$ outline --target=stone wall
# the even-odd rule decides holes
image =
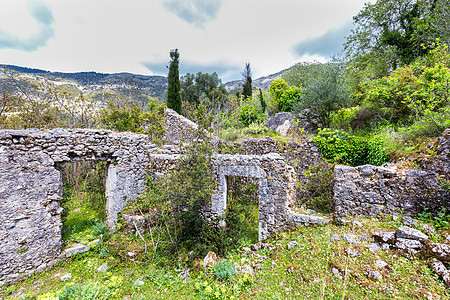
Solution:
[[[421,212],[426,208],[432,212],[439,212],[443,206],[450,210],[450,193],[448,189],[444,189],[442,183],[450,180],[450,129],[447,129],[439,139],[436,147],[437,155],[433,156],[422,155],[416,161],[422,168],[414,169],[406,169],[400,165],[392,164],[386,164],[381,167],[367,165],[358,167],[336,166],[334,171],[335,181],[333,190],[335,205],[335,218],[347,216],[389,214],[400,212],[410,215],[414,215]]]
[[[61,249],[61,212],[60,201],[62,197],[62,183],[61,174],[57,168],[59,164],[76,160],[102,160],[108,162],[106,184],[107,208],[107,220],[109,228],[114,228],[119,213],[128,199],[132,199],[144,191],[150,155],[162,152],[172,153],[170,149],[159,149],[149,141],[147,136],[128,133],[119,133],[103,130],[76,130],[57,129],[45,131],[34,129],[27,130],[0,130],[0,239],[2,243],[0,250],[0,283],[11,282],[35,271],[40,271],[53,264],[55,258]]]
[[[224,215],[227,204],[227,176],[233,176],[255,178],[259,179],[259,240],[264,240],[272,235],[276,232],[286,228],[290,225],[289,221],[290,211],[294,205],[296,184],[296,175],[294,169],[286,163],[281,155],[274,153],[264,155],[215,155],[212,160],[214,173],[217,179],[218,185],[215,193],[212,197],[211,209],[210,210],[213,215]]]
[[[318,148],[314,142],[307,138],[293,141],[294,140],[279,140],[269,137],[263,138],[251,138],[239,143],[232,144],[233,152],[246,155],[263,155],[271,153],[278,153],[285,159],[288,164],[294,168],[297,178],[296,195],[296,199],[301,203],[303,199],[310,197],[307,191],[303,188],[308,181],[308,176],[305,176],[305,172],[312,166],[325,163],[319,152]],[[226,145],[219,142],[217,146],[219,153],[227,152]]]
[[[180,153],[177,145],[165,145],[159,148],[150,142],[146,135],[127,133],[120,133],[104,130],[72,129],[61,129],[47,130],[30,129],[26,130],[0,130],[0,236],[2,243],[0,250],[0,285],[8,282],[12,282],[53,265],[61,251],[61,216],[62,182],[61,173],[58,169],[60,164],[76,160],[107,161],[106,180],[106,198],[107,224],[109,228],[114,229],[118,215],[128,201],[133,199],[145,190],[148,171],[155,177],[159,177],[178,164]],[[222,215],[226,207],[226,176],[239,176],[259,179],[260,239],[265,239],[278,230],[285,228],[289,225],[289,207],[293,205],[295,196],[295,170],[287,164],[282,156],[273,153],[261,155],[217,155],[213,157],[212,169],[219,183],[217,192],[212,201],[211,207],[205,209],[212,215]],[[260,142],[245,147],[250,151],[258,151]],[[275,147],[273,141],[264,149]]]

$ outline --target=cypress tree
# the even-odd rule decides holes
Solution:
[[[266,109],[266,105],[267,106],[264,98],[262,92],[261,87],[259,90],[259,97],[262,110],[263,114],[264,113]]]
[[[244,100],[252,96],[252,80],[251,76],[252,76],[251,72],[250,63],[246,63],[244,70],[243,74],[242,72],[244,82],[242,94],[244,98]]]
[[[171,59],[169,67],[168,80],[167,103],[167,107],[175,111],[180,114],[182,114],[181,92],[179,74],[179,54],[178,49],[170,50],[170,57]]]

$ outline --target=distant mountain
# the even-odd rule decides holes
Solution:
[[[284,73],[290,69],[286,69],[276,73],[262,77],[252,80],[252,85],[253,89],[263,89],[268,90],[270,85],[273,80],[281,78]],[[229,91],[242,88],[243,84],[243,80],[237,80],[233,81],[227,82],[225,84],[226,89]]]
[[[133,92],[137,91],[141,91],[150,96],[162,98],[167,87],[167,78],[163,76],[147,75],[140,75],[128,73],[124,73],[108,74],[93,72],[65,73],[61,72],[51,72],[43,70],[11,65],[4,65],[8,69],[23,74],[30,74],[38,78],[44,78],[59,85],[64,84],[71,85],[77,89],[89,94],[96,93],[103,91],[120,91],[123,95],[128,90]]]
[[[36,78],[45,78],[59,86],[63,85],[68,86],[74,91],[82,91],[84,95],[93,97],[101,101],[104,97],[104,93],[113,91],[117,93],[137,100],[137,98],[142,99],[142,94],[154,97],[163,98],[168,85],[166,77],[154,75],[140,75],[128,73],[121,73],[109,74],[93,72],[83,72],[73,73],[53,72],[37,69],[11,65],[0,65],[0,69],[4,67],[10,70],[23,74],[28,74]],[[275,79],[280,78],[288,69],[273,74],[258,78],[253,80],[252,85],[254,89],[263,89],[268,90],[271,82]],[[241,88],[243,83],[241,79],[225,83],[226,89],[230,91]],[[8,85],[5,80],[0,71],[0,87]]]

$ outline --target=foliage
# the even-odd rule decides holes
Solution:
[[[179,54],[178,49],[170,50],[170,57],[171,59],[169,67],[168,79],[167,102],[167,107],[174,110],[179,114],[182,114],[181,90],[179,75]]]
[[[102,299],[108,299],[110,294],[108,290],[100,285],[93,283],[88,283],[80,286],[78,285],[67,285],[59,296],[58,295],[59,300],[81,300]]]
[[[252,97],[252,76],[250,64],[249,62],[245,64],[245,66],[244,70],[242,74],[243,78],[243,86],[242,95],[244,99],[245,100]]]
[[[356,28],[347,39],[346,46],[346,51],[349,58],[354,61],[354,66],[361,72],[366,73],[367,78],[373,78],[386,75],[399,65],[409,64],[416,58],[426,54],[433,48],[432,43],[439,37],[449,37],[448,33],[440,29],[436,30],[441,22],[437,20],[443,17],[448,21],[448,17],[442,9],[449,0],[435,0],[431,1],[423,0],[404,0],[398,1],[380,0],[373,3],[366,3],[364,7],[354,18]]]
[[[357,107],[343,108],[333,112],[330,116],[330,127],[336,129],[342,129],[347,130],[352,128],[352,124],[355,119],[357,119],[357,115],[356,112],[360,110],[360,106],[355,106]]]
[[[265,100],[261,89],[259,89],[259,97],[262,113],[265,113],[267,105]]]
[[[244,126],[248,126],[253,123],[258,121],[259,119],[259,115],[258,108],[250,103],[249,102],[245,102],[240,108],[239,115],[239,120]]]
[[[446,208],[442,207],[440,211],[436,213],[429,212],[426,207],[422,212],[418,214],[418,219],[422,221],[430,224],[435,228],[439,230],[442,229],[449,229],[450,227],[450,215]]]
[[[216,276],[224,280],[231,280],[236,273],[236,270],[234,265],[226,260],[220,260],[214,267]]]
[[[181,99],[188,102],[195,107],[201,104],[205,105],[210,110],[217,112],[222,110],[228,97],[228,92],[215,72],[211,74],[198,72],[196,75],[188,73],[181,78]]]
[[[300,88],[304,87],[307,81],[312,77],[316,77],[320,72],[321,66],[322,64],[318,62],[301,62],[296,64],[290,68],[282,75],[282,79],[286,81],[290,86],[296,86]]]
[[[61,171],[63,178],[63,198],[61,202],[62,211],[63,230],[62,235],[65,242],[74,242],[89,241],[102,234],[106,231],[106,226],[104,222],[106,217],[105,174],[106,162],[81,162],[66,164],[61,167]]]
[[[272,113],[281,112],[291,111],[293,104],[299,100],[301,96],[301,89],[295,86],[289,87],[288,83],[283,79],[274,79],[269,87],[269,91],[271,96],[270,105]]]
[[[355,166],[367,164],[380,165],[388,161],[388,157],[386,151],[384,150],[382,141],[375,138],[369,139],[365,139],[357,136],[353,136],[341,130],[321,129],[313,140],[318,146],[320,152],[324,159],[332,163],[345,164]]]
[[[308,77],[305,83],[302,91],[302,95],[299,100],[294,106],[294,111],[297,113],[301,113],[303,109],[308,109],[311,115],[317,116],[313,119],[311,117],[308,121],[325,127],[329,124],[329,117],[332,112],[338,110],[343,107],[348,107],[351,103],[351,95],[347,84],[346,83],[346,75],[344,71],[344,65],[332,62],[321,65],[315,77]]]
[[[120,131],[127,131],[147,134],[154,143],[160,144],[165,134],[165,118],[164,114],[165,106],[154,102],[150,102],[146,110],[132,102],[124,103],[109,101],[107,108],[103,109],[101,113],[101,123],[108,129]]]
[[[450,103],[450,57],[447,45],[443,45],[435,44],[435,49],[430,52],[430,54],[412,64],[404,66],[394,71],[388,76],[367,82],[364,86],[365,97],[363,106],[377,110],[384,109],[384,113],[383,117],[389,122],[400,123],[413,122],[413,125],[404,132],[412,138],[422,135],[429,136],[434,136],[441,133],[446,127],[450,125],[449,119],[450,115],[449,107]]]
[[[333,170],[333,166],[327,163],[321,163],[314,166],[310,166],[304,174],[307,178],[307,180],[304,184],[299,186],[305,193],[305,197],[301,200],[301,204],[305,204],[308,208],[324,213],[329,213],[331,208],[331,199],[330,195],[331,191],[331,185],[334,177]]]

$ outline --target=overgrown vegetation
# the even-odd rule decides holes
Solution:
[[[63,199],[61,202],[62,211],[61,216],[63,224],[62,237],[63,241],[67,244],[80,242],[86,243],[100,236],[106,232],[106,224],[105,226],[106,217],[105,174],[106,162],[79,161],[62,165],[61,170],[63,178]]]

